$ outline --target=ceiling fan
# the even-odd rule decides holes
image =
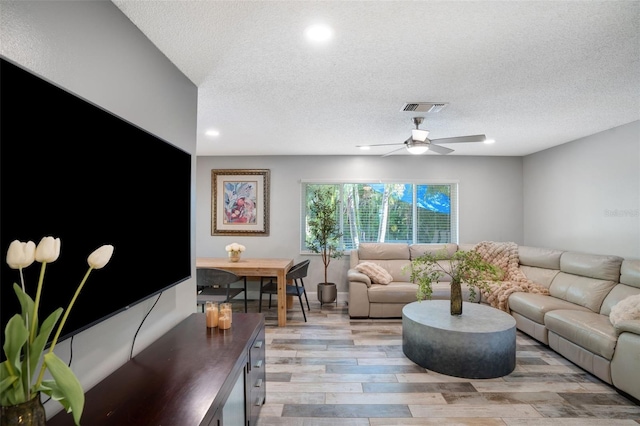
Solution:
[[[416,128],[412,130],[411,137],[402,143],[367,145],[357,145],[357,147],[389,146],[394,145],[405,145],[402,147],[382,155],[384,157],[404,149],[415,155],[422,154],[429,150],[439,154],[449,154],[455,150],[439,145],[445,143],[457,143],[480,142],[485,142],[487,137],[483,134],[466,136],[432,139],[427,138],[429,131],[418,128],[423,121],[425,117],[413,117],[413,122]]]

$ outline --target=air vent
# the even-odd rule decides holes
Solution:
[[[419,102],[415,102],[411,103],[405,103],[400,111],[407,112],[422,112],[433,113],[441,111],[448,103]]]

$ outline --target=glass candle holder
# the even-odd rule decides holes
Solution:
[[[221,303],[220,306],[220,317],[221,317],[226,314],[229,318],[229,324],[233,323],[232,322],[232,307],[231,303]]]
[[[205,307],[206,320],[206,324],[208,328],[213,328],[218,327],[219,319],[219,313],[218,304],[214,302],[206,302]]]
[[[231,326],[231,317],[229,313],[230,312],[225,311],[225,312],[220,314],[218,322],[218,328],[221,330],[225,330],[230,328]]]

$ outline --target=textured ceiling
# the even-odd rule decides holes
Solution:
[[[197,155],[381,155],[398,147],[379,147],[363,153],[355,145],[401,143],[410,136],[413,115],[426,117],[422,128],[430,130],[430,139],[486,133],[496,144],[471,143],[444,145],[456,150],[451,155],[525,155],[640,119],[640,1],[183,1],[112,1],[199,89]],[[303,33],[307,25],[320,22],[328,24],[334,29],[334,38],[324,46],[306,42]],[[441,112],[421,114],[400,111],[405,102],[448,102]],[[215,138],[204,135],[209,128],[219,129],[221,135]]]

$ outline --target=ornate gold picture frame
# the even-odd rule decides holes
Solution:
[[[258,236],[269,236],[269,213],[270,169],[212,169],[211,178],[212,200],[212,227],[211,235]]]

